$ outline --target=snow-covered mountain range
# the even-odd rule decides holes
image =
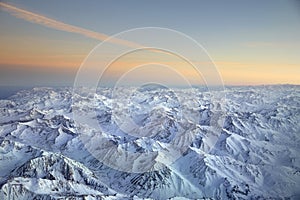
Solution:
[[[208,91],[202,88],[174,89],[149,87],[141,88],[119,88],[115,94],[108,88],[100,88],[92,96],[85,87],[78,93],[71,88],[37,88],[21,91],[5,100],[0,100],[0,199],[210,199],[300,199],[300,86],[286,85],[239,87],[227,87],[223,90]]]

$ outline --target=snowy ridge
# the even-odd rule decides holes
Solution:
[[[0,188],[0,199],[57,199],[61,198],[88,199],[184,199],[201,199],[205,198],[222,199],[245,199],[286,198],[299,199],[300,171],[300,87],[289,85],[278,86],[236,87],[228,87],[225,92],[226,98],[219,102],[213,96],[219,92],[210,92],[200,89],[176,89],[176,97],[170,90],[163,88],[146,88],[138,90],[134,88],[121,88],[121,95],[127,96],[133,94],[129,99],[117,97],[120,101],[116,103],[109,88],[101,88],[92,99],[87,95],[78,94],[72,106],[72,88],[36,88],[22,91],[6,100],[0,100]],[[110,167],[93,155],[89,150],[97,148],[96,144],[88,149],[86,144],[92,144],[98,134],[119,151],[155,155],[152,160],[147,160],[146,164],[160,165],[159,170],[140,173],[133,173]],[[186,149],[178,149],[183,151],[175,162],[168,162],[162,153],[171,143],[178,147],[190,139],[193,139]],[[224,112],[224,123],[220,132],[211,125],[211,120],[220,107]],[[217,135],[217,140],[211,151],[206,151],[209,141],[206,136]],[[138,126],[133,126],[123,123],[128,114]],[[74,109],[83,116],[79,123],[75,122],[73,116]],[[183,137],[175,138],[180,131],[186,133]],[[107,155],[114,155],[108,146],[106,150]],[[80,135],[82,133],[89,136],[83,140]],[[97,113],[92,115],[85,114],[92,112]],[[91,123],[96,120],[97,124]]]

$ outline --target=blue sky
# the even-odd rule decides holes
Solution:
[[[112,35],[133,28],[153,26],[173,29],[187,34],[203,45],[217,65],[226,84],[266,84],[285,83],[300,84],[299,76],[300,68],[300,5],[295,1],[272,0],[266,1],[138,1],[63,1],[59,0],[49,1],[30,0],[24,1],[5,1],[4,3],[68,24],[108,35]],[[67,84],[71,83],[79,66],[85,57],[100,41],[77,34],[54,29],[29,22],[23,19],[17,18],[1,8],[0,15],[0,40],[2,44],[0,57],[2,62],[0,64],[2,72],[0,85],[35,84]],[[30,74],[35,74],[40,78],[32,78]],[[59,57],[57,63],[51,58]],[[69,77],[62,81],[60,76]],[[61,72],[65,75],[55,76]]]

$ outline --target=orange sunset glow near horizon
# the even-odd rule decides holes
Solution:
[[[244,2],[232,1],[226,2],[214,1],[210,2],[196,1],[185,2],[181,1],[147,2],[132,1],[126,2],[94,2],[74,1],[70,2],[58,1],[48,2],[11,0],[13,1],[0,2],[0,43],[0,85],[22,86],[47,85],[72,85],[78,69],[92,50],[101,42],[120,32],[139,27],[162,27],[175,30],[184,33],[202,45],[208,53],[216,67],[225,85],[299,84],[300,84],[300,10],[295,1],[261,1]],[[162,54],[137,54],[125,57],[119,62],[113,63],[113,70],[107,70],[107,78],[113,78],[127,69],[133,68],[139,65],[143,59],[159,61]],[[163,56],[167,58],[159,62],[164,65],[172,67],[185,77],[196,80],[192,84],[203,84],[201,77],[196,77],[193,69],[179,59],[172,58],[172,56]],[[118,47],[127,46],[138,48],[143,45],[130,40],[112,39],[110,45]],[[191,50],[177,40],[174,45],[180,46],[188,52]],[[150,75],[142,72],[136,75],[140,80]],[[176,84],[176,80],[166,75],[165,78]],[[203,62],[200,58],[194,62]]]

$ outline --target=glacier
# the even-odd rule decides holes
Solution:
[[[151,87],[139,88],[129,87],[117,89],[117,93],[113,94],[111,88],[98,88],[96,93],[91,94],[87,88],[82,88],[79,93],[71,87],[52,88],[48,87],[41,87],[20,91],[8,98],[0,100],[0,199],[215,199],[300,199],[300,85],[269,85],[267,86],[229,86],[222,90],[209,91],[201,87],[172,89]]]

